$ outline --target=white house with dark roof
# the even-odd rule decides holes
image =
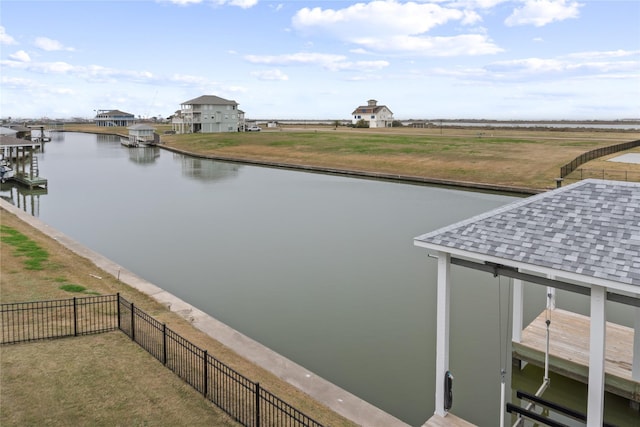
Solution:
[[[370,128],[391,127],[393,120],[393,114],[387,106],[383,105],[377,105],[377,100],[372,99],[368,101],[367,105],[359,106],[352,112],[352,124],[356,125],[361,119],[368,123]]]
[[[236,132],[241,129],[244,113],[238,110],[238,103],[232,100],[228,100],[214,95],[204,95],[199,97],[186,101],[181,104],[181,109],[177,111],[172,120],[172,128],[177,134],[192,133],[207,133],[230,132]]]
[[[605,367],[611,364],[608,352],[623,344],[627,350],[622,355],[627,372],[625,379],[633,390],[640,390],[640,183],[590,179],[514,202],[500,208],[416,237],[413,244],[431,251],[438,263],[437,284],[436,393],[434,418],[447,416],[449,410],[446,378],[449,372],[449,340],[451,281],[451,264],[512,278],[513,292],[513,342],[519,341],[522,322],[523,284],[540,285],[586,295],[590,297],[590,314],[583,340],[588,342],[587,374],[588,378],[587,426],[603,426],[604,411]],[[613,303],[634,307],[635,326],[624,343],[605,342],[608,330],[607,313]],[[638,399],[637,392],[632,390],[631,401]],[[611,376],[607,370],[607,382]]]
[[[135,117],[133,114],[125,112],[118,110],[97,110],[97,113],[95,119],[96,126],[106,127],[121,126],[129,126],[135,123]]]

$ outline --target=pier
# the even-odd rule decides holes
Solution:
[[[37,150],[41,150],[43,142],[27,140],[5,135],[0,136],[0,137],[0,147],[3,159],[5,159],[13,170],[13,174],[9,179],[15,181],[32,189],[37,188],[47,188],[48,184],[47,179],[39,176],[39,171],[37,159],[32,152]]]
[[[589,372],[589,357],[590,317],[559,309],[552,309],[548,314],[550,321],[549,370],[583,383],[588,384]],[[640,407],[640,382],[632,378],[634,329],[610,322],[606,322],[605,371],[605,391],[621,396],[629,400],[635,408]],[[524,329],[520,342],[512,342],[514,364],[520,366],[523,361],[544,368],[546,345],[546,322],[547,314],[544,310],[539,316]]]
[[[519,359],[540,363],[549,355],[552,359],[549,364],[563,375],[578,379],[587,384],[587,404],[586,425],[590,427],[602,426],[604,421],[605,389],[626,396],[635,409],[640,398],[640,281],[637,261],[640,257],[640,242],[634,236],[640,235],[640,185],[636,183],[589,179],[523,199],[474,217],[416,237],[413,244],[431,251],[430,257],[437,260],[437,277],[435,414],[445,418],[451,406],[449,383],[449,333],[451,321],[452,265],[490,273],[497,278],[500,292],[500,277],[509,278],[512,295],[513,330],[512,345]],[[523,331],[522,325],[524,302],[523,285],[543,286],[547,288],[548,309]],[[590,317],[553,309],[552,297],[557,289],[588,296],[590,308]],[[635,328],[626,328],[606,321],[610,302],[630,306],[635,314]],[[554,420],[518,406],[518,413],[532,420],[545,422]],[[506,402],[504,374],[501,383],[501,404],[509,413],[515,406]],[[545,365],[545,378],[538,392],[542,393],[549,383]],[[547,336],[547,320],[554,325]],[[500,412],[500,425],[504,425],[504,411]]]

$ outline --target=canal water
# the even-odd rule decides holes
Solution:
[[[413,237],[516,200],[515,196],[448,189],[242,165],[194,158],[155,148],[124,148],[117,137],[75,133],[59,133],[38,156],[41,175],[50,181],[47,194],[31,195],[4,186],[1,195],[71,237],[328,380],[414,426],[420,425],[434,413],[436,262],[423,250],[413,246]],[[499,418],[500,370],[505,363],[507,316],[497,314],[506,310],[508,287],[505,280],[453,266],[451,364],[454,375],[454,413],[482,426],[495,426]],[[586,387],[559,379],[554,382],[557,400],[586,400]],[[544,289],[526,286],[526,322],[531,320],[544,308]],[[541,373],[530,368],[514,376],[514,384],[535,392],[541,380]],[[560,293],[558,305],[588,314],[587,299]],[[606,409],[619,421],[634,420],[624,403],[611,398]],[[621,307],[609,320],[631,325],[631,313]]]

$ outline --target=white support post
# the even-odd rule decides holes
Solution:
[[[636,306],[635,311],[634,338],[632,361],[632,380],[640,382],[640,308]]]
[[[520,343],[521,341],[523,326],[523,316],[524,296],[522,280],[518,279],[513,279],[513,308],[512,331],[512,341],[515,342]]]
[[[604,416],[605,354],[606,326],[606,287],[595,285],[591,287],[590,310],[590,336],[589,359],[588,405],[587,422],[587,427],[602,427]]]
[[[438,252],[437,298],[437,321],[436,344],[436,385],[435,408],[435,414],[445,416],[448,412],[445,408],[445,375],[449,368],[449,343],[450,321],[450,294],[451,282],[450,265],[450,253]]]

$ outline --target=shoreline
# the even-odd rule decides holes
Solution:
[[[416,185],[427,185],[444,187],[470,191],[475,190],[502,193],[511,193],[519,195],[535,195],[547,190],[513,186],[507,186],[461,181],[440,179],[408,175],[375,172],[314,166],[310,165],[263,161],[210,155],[199,154],[159,144],[157,147],[179,154],[205,159],[224,162],[246,164],[246,165],[284,169],[306,172],[338,175],[357,178],[388,181]]]
[[[118,278],[120,282],[147,295],[187,321],[194,327],[232,350],[240,356],[300,390],[338,414],[359,425],[374,427],[409,427],[402,421],[330,382],[213,317],[125,268],[104,256],[84,246],[68,236],[28,213],[4,200],[0,199],[0,208],[14,215],[20,220],[54,240],[77,255],[90,261],[104,272]]]
[[[526,187],[498,185],[466,181],[449,180],[411,175],[396,174],[349,169],[345,169],[298,164],[266,161],[233,157],[201,154],[168,146],[162,143],[153,145],[159,148],[175,153],[203,159],[254,166],[293,170],[313,173],[330,174],[358,178],[396,182],[415,185],[429,185],[471,191],[481,191],[499,193],[509,193],[524,196],[539,194],[553,188],[541,189]],[[78,130],[61,130],[57,132],[70,132],[123,137],[122,134],[107,132],[97,132]]]

